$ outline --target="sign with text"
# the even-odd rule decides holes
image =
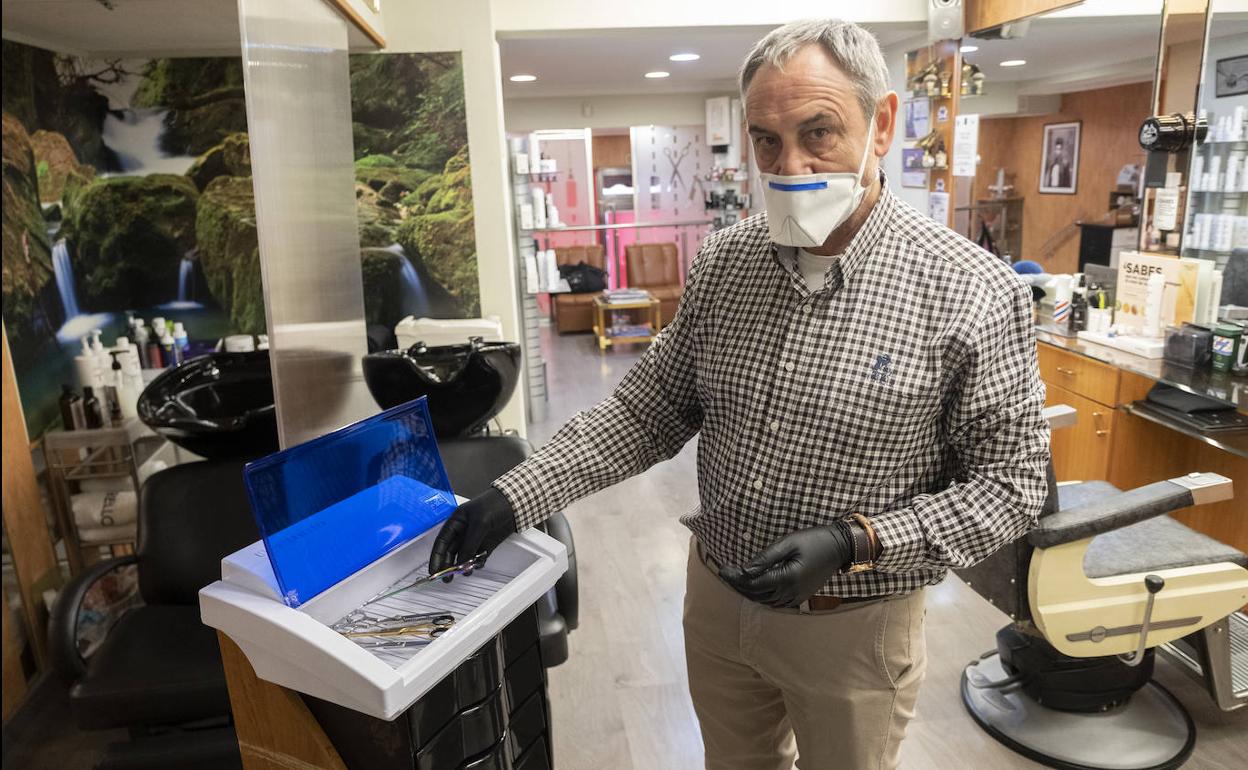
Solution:
[[[974,176],[978,158],[978,138],[979,114],[959,114],[955,118],[953,145],[952,168],[952,176],[970,177]]]

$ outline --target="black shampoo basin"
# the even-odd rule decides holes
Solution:
[[[405,350],[386,351],[369,354],[363,358],[363,372],[369,391],[384,410],[422,396],[426,396],[436,435],[440,438],[467,436],[478,432],[507,405],[518,380],[521,354],[519,344],[506,342],[484,342],[479,336],[466,344],[431,346],[418,343]]]
[[[251,459],[273,453],[279,450],[270,358],[267,350],[243,353],[214,353],[191,359],[158,375],[145,389],[138,400],[137,409],[139,418],[155,432],[191,452],[209,459]]]

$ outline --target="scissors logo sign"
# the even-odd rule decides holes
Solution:
[[[685,183],[680,167],[686,156],[689,152],[693,143],[692,141],[686,143],[679,153],[675,153],[671,147],[664,147],[664,153],[672,167],[672,171],[669,181],[669,186],[675,194]]]

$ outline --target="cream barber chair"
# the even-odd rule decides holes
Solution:
[[[1152,678],[1156,647],[1165,645],[1176,652],[1186,651],[1222,708],[1237,708],[1248,696],[1248,684],[1242,681],[1248,660],[1248,625],[1237,611],[1248,603],[1248,556],[1175,522],[1167,512],[1232,497],[1232,481],[1216,474],[1193,474],[1123,492],[1102,481],[1055,485],[1050,467],[1050,495],[1036,529],[974,567],[959,572],[970,586],[1008,614],[1013,621],[997,633],[997,648],[965,667],[961,685],[962,700],[972,717],[994,738],[1030,759],[1055,768],[1165,769],[1181,766],[1193,748],[1196,730],[1184,706]],[[1054,428],[1073,423],[1073,409],[1053,407],[1049,418]]]

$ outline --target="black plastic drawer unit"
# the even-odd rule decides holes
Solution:
[[[303,698],[350,770],[550,770],[552,760],[547,682],[541,654],[536,609],[531,607],[391,723],[307,695]]]

